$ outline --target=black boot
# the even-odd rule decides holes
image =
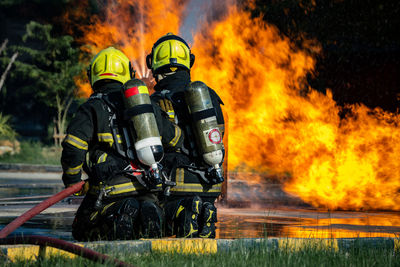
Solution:
[[[203,205],[202,210],[199,221],[199,237],[206,238],[215,238],[216,235],[215,230],[216,229],[215,224],[217,221],[217,210],[215,206],[212,203],[208,202],[204,202]]]
[[[108,235],[108,240],[129,240],[138,238],[137,227],[137,219],[140,207],[139,203],[136,199],[131,198],[123,200],[108,204],[111,206],[106,205],[103,209],[101,213],[103,213],[106,217],[107,224],[111,226]]]
[[[158,238],[162,236],[162,228],[163,216],[161,208],[158,207],[155,203],[147,201],[143,201],[141,204],[140,220],[141,226],[141,236],[145,238]]]
[[[175,219],[176,237],[198,237],[199,228],[198,225],[198,217],[202,208],[202,199],[198,196],[186,198],[179,204],[175,214]]]

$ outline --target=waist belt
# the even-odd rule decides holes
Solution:
[[[175,178],[176,186],[170,189],[171,193],[171,194],[178,193],[197,193],[201,195],[218,195],[221,193],[222,183],[218,184],[211,185],[202,183],[199,179],[191,179],[187,177],[185,177],[185,169],[183,168],[177,168]],[[196,176],[191,177],[192,178]]]
[[[105,198],[110,197],[115,197],[133,195],[138,195],[142,193],[149,192],[157,192],[162,190],[162,184],[159,185],[155,188],[150,190],[141,185],[139,182],[127,177],[121,176],[123,177],[119,177],[112,179],[106,183],[97,185],[90,186],[88,193],[94,195],[98,195],[102,191],[106,192],[104,196]]]

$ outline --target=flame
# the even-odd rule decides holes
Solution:
[[[333,209],[373,209],[400,210],[399,194],[400,184],[400,165],[398,158],[400,147],[399,115],[386,113],[379,109],[371,110],[361,104],[347,107],[351,112],[343,120],[338,115],[341,110],[336,104],[329,90],[323,94],[307,86],[306,75],[313,71],[315,62],[311,53],[296,49],[287,38],[281,36],[275,27],[264,23],[260,18],[252,19],[249,13],[231,7],[229,14],[222,20],[206,26],[194,39],[193,52],[196,56],[196,62],[192,72],[194,79],[204,81],[218,92],[225,104],[224,108],[229,117],[229,169],[250,169],[278,174],[290,173],[291,179],[283,183],[285,191],[299,197],[304,201],[318,207]],[[319,47],[311,40],[307,51],[318,52]]]
[[[169,32],[178,34],[181,21],[184,15],[186,0],[177,1],[169,0],[164,1],[154,0],[120,0],[116,1],[111,1],[102,11],[101,15],[93,15],[89,20],[89,24],[77,25],[75,31],[83,32],[81,37],[76,40],[82,44],[82,51],[92,56],[104,49],[110,46],[114,46],[124,52],[132,62],[138,78],[149,78],[150,72],[146,66],[145,59],[146,55],[150,52],[153,44],[157,39]],[[87,16],[88,3],[84,1],[75,1],[76,6],[63,16],[64,21],[72,22],[81,20]],[[87,98],[92,92],[90,85],[84,85],[85,81],[79,80],[77,85]],[[74,31],[70,26],[70,31]]]
[[[287,38],[281,35],[275,26],[268,25],[259,18],[252,18],[249,12],[232,5],[219,20],[208,22],[195,34],[192,51],[197,56],[192,72],[193,80],[202,80],[217,91],[224,102],[224,112],[229,115],[229,169],[274,174],[278,177],[291,177],[282,181],[284,190],[317,207],[333,209],[375,209],[400,210],[399,191],[400,164],[398,160],[400,145],[397,141],[400,137],[398,114],[390,114],[378,109],[371,110],[361,104],[347,107],[351,112],[344,118],[340,118],[341,107],[337,106],[328,89],[325,95],[309,87],[306,78],[314,69],[315,62],[314,55],[321,50],[315,41],[309,40],[305,50],[300,50]],[[78,27],[82,33],[78,41],[83,44],[82,50],[92,55],[113,44],[124,51],[133,62],[139,77],[146,78],[150,74],[145,65],[145,56],[157,39],[168,32],[178,33],[185,13],[186,1],[158,0],[113,1],[100,14],[87,19],[90,23]],[[65,17],[84,17],[85,4]],[[77,82],[88,96],[88,86]]]

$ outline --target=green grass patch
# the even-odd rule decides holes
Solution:
[[[198,254],[164,253],[156,252],[139,254],[135,254],[134,251],[125,251],[116,255],[109,255],[137,266],[169,266],[173,267],[180,266],[224,266],[228,267],[237,266],[291,266],[295,267],[304,266],[400,266],[400,258],[398,254],[394,253],[393,249],[371,248],[356,248],[348,249],[344,251],[331,249],[321,249],[310,245],[298,250],[287,249],[283,248],[280,249],[268,247],[261,244],[258,248],[254,247],[250,249],[246,248],[237,249],[227,252],[219,252],[215,254]],[[7,263],[3,266],[100,266],[104,266],[81,258],[73,259],[73,260],[60,257],[51,257],[40,262],[32,261],[33,262],[20,261],[13,263]],[[111,264],[106,264],[106,266],[111,266]]]
[[[12,155],[8,153],[0,156],[0,163],[14,163],[35,164],[56,165],[60,165],[60,160],[62,148],[53,146],[46,146],[39,142],[23,141],[19,144],[21,148],[19,153]]]

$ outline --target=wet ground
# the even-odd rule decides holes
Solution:
[[[353,212],[349,211],[329,211],[317,210],[305,204],[295,197],[287,195],[280,188],[279,184],[273,183],[262,184],[258,183],[249,184],[233,175],[228,187],[227,204],[219,203],[217,238],[287,237],[328,238],[361,237],[398,237],[400,233],[400,212],[378,211]],[[9,222],[46,198],[58,192],[64,188],[59,173],[36,173],[0,172],[0,228],[4,227]],[[70,197],[37,215],[13,233],[19,233],[51,236],[69,240],[72,239],[70,231],[74,214],[79,204],[81,197]]]

